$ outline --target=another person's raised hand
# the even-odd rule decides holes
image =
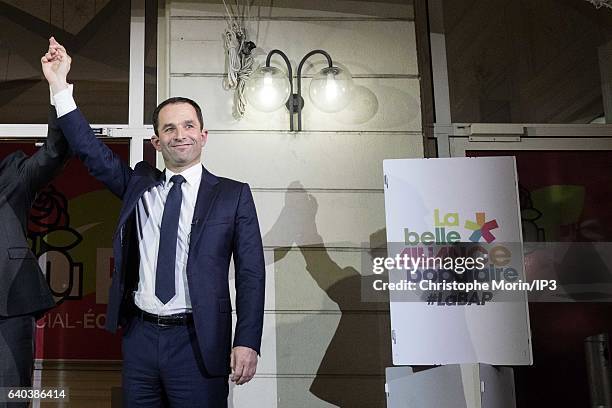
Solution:
[[[70,70],[71,58],[67,53],[64,47],[55,40],[53,36],[49,40],[49,49],[41,59],[41,62],[43,73],[49,84],[54,94],[66,88],[67,88],[67,75]]]

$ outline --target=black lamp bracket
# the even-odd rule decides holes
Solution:
[[[294,113],[297,113],[297,131],[302,131],[302,119],[301,114],[304,104],[304,100],[301,94],[301,73],[304,64],[309,57],[316,54],[321,54],[325,56],[327,60],[329,68],[334,68],[330,55],[325,50],[313,50],[306,54],[301,60],[298,66],[297,75],[297,93],[294,93],[293,86],[293,77],[291,65],[285,53],[277,49],[274,49],[269,52],[266,59],[266,67],[270,67],[270,63],[272,55],[277,54],[282,57],[287,67],[287,72],[290,85],[290,97],[286,103],[286,106],[290,114],[290,130],[294,131]]]

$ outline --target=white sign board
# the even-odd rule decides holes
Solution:
[[[456,158],[384,160],[386,225],[389,257],[405,254],[433,243],[436,249],[432,254],[442,248],[449,251],[462,245],[479,248],[474,254],[480,254],[481,266],[458,278],[470,282],[467,277],[478,277],[478,284],[497,282],[525,282],[516,168],[514,157],[493,157],[489,158]],[[414,291],[409,289],[389,290],[392,333],[393,363],[397,365],[417,365],[483,363],[495,365],[532,365],[527,297],[526,290],[505,291],[498,286],[496,291],[455,289]],[[399,284],[417,276],[410,271],[389,269],[389,284]],[[442,275],[434,278],[428,273],[428,281],[442,282]],[[457,269],[458,262],[451,272],[456,277]]]

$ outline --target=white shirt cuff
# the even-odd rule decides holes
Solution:
[[[61,91],[56,94],[51,96],[51,104],[55,106],[58,118],[67,114],[71,112],[77,108],[76,104],[73,97],[73,85],[69,83],[68,88]]]
[[[53,93],[51,86],[49,86],[49,87],[50,105],[55,106],[55,103]],[[66,89],[69,89],[72,95],[73,85],[74,84],[67,84],[68,88]]]

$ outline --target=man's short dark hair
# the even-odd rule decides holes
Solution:
[[[154,131],[157,136],[159,136],[158,132],[159,120],[159,113],[162,108],[170,104],[174,104],[185,103],[189,104],[195,109],[199,122],[201,131],[203,128],[203,118],[201,109],[198,104],[194,101],[188,98],[182,97],[172,97],[160,103],[156,108],[153,113],[153,121]]]

